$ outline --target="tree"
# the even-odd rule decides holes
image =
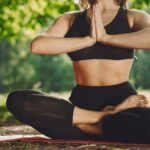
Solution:
[[[1,73],[0,76],[0,92],[5,92],[9,90],[24,88],[40,87],[46,91],[53,89],[57,91],[60,90],[65,90],[72,87],[73,83],[73,74],[71,66],[71,63],[68,63],[67,57],[62,56],[40,56],[34,55],[30,53],[30,49],[29,47],[31,39],[37,34],[46,28],[51,25],[55,18],[67,11],[71,11],[79,8],[76,3],[75,5],[72,0],[52,0],[48,1],[38,0],[20,0],[16,1],[12,0],[5,1],[0,1],[1,8],[0,11],[1,15],[0,16],[0,22],[1,26],[0,31],[1,34],[0,39],[0,51],[1,49],[0,62],[1,66],[0,69]],[[60,82],[57,81],[60,76]],[[45,70],[45,72],[42,71]]]
[[[132,8],[142,9],[147,10],[148,9],[150,5],[150,1],[148,0],[131,0],[130,3]]]
[[[74,78],[71,61],[69,59],[66,55],[40,56],[31,54],[30,49],[30,42],[33,37],[44,30],[53,23],[54,19],[55,19],[62,14],[68,11],[79,10],[79,6],[71,0],[16,0],[8,0],[4,1],[0,1],[0,7],[1,5],[0,14],[0,53],[1,51],[0,60],[0,92],[7,92],[11,90],[17,89],[28,88],[40,88],[47,92],[53,90],[55,91],[70,90],[74,84]],[[131,74],[131,78],[134,82],[137,87],[146,80],[147,81],[146,85],[142,84],[142,88],[149,87],[150,82],[146,76],[141,72],[143,72],[142,67],[138,64],[133,67],[134,74]],[[150,4],[149,0],[131,0],[131,7],[142,9],[149,11]],[[144,58],[139,60],[141,65],[145,63],[149,64],[148,59],[148,55],[143,52],[138,54],[138,57]],[[144,71],[149,69],[147,65]],[[138,75],[136,74],[138,70]]]

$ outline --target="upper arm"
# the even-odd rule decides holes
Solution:
[[[137,31],[141,30],[145,28],[150,28],[150,15],[144,11],[135,9],[130,9],[129,12],[133,19],[133,28]]]
[[[73,20],[76,14],[77,13],[70,12],[66,12],[68,13],[65,13],[60,16],[54,20],[54,21],[50,27],[48,27],[48,29],[44,32],[50,36],[57,37],[64,37],[68,30],[69,30],[71,21]]]

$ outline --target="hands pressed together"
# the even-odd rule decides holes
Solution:
[[[91,22],[91,27],[90,36],[94,43],[98,42],[102,42],[106,39],[107,39],[108,34],[107,34],[103,24],[102,19],[101,13],[103,8],[102,7],[101,2],[96,2],[98,3],[95,3],[91,9],[92,9]]]

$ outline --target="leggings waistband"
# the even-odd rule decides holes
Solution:
[[[111,105],[112,104],[114,105],[120,102],[127,97],[131,95],[134,95],[138,93],[136,91],[130,82],[128,81],[126,81],[118,84],[107,86],[89,86],[77,85],[73,87],[72,92],[69,98],[69,99],[73,104],[83,108],[91,109],[100,108],[100,104],[102,106],[109,104]]]
[[[87,88],[92,89],[98,89],[103,88],[101,89],[107,88],[105,89],[114,88],[112,89],[117,88],[123,87],[129,85],[130,85],[132,84],[128,81],[123,81],[125,82],[117,83],[119,84],[107,85],[94,86],[86,85],[82,85],[76,84],[75,88],[76,87],[79,88],[84,88],[89,89]]]

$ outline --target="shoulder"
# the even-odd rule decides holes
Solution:
[[[48,28],[45,32],[46,33],[53,36],[60,37],[64,37],[64,36],[66,33],[70,28],[71,23],[72,21],[79,12],[80,11],[72,11],[68,12],[63,13],[65,14],[60,14],[53,22]]]
[[[66,20],[70,21],[74,20],[81,11],[70,11],[66,12],[58,17],[57,19]]]
[[[146,16],[149,14],[147,13],[143,10],[135,9],[128,9],[128,13],[133,16],[135,17],[139,17],[147,15]]]
[[[133,26],[137,29],[136,30],[144,29],[142,28],[150,27],[150,15],[144,11],[143,10],[133,9],[129,9],[127,10],[128,18],[133,21],[132,22]]]
[[[146,19],[150,17],[148,13],[147,14],[144,10],[132,9],[128,9],[128,15],[130,15],[130,17],[131,17],[135,20],[143,19],[141,20]]]

